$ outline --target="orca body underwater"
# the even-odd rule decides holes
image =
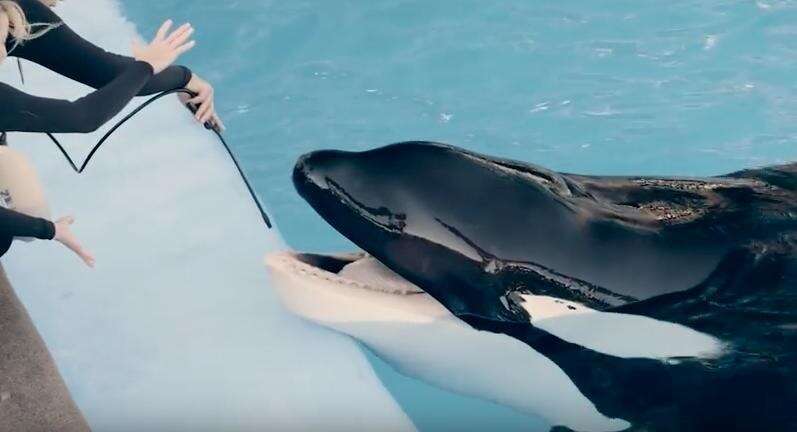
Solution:
[[[701,430],[797,430],[797,225],[797,164],[742,171],[724,176],[702,178],[603,177],[563,174],[525,163],[491,157],[438,143],[404,142],[365,152],[317,151],[300,157],[292,177],[299,193],[330,225],[368,253],[338,256],[283,253],[266,258],[283,300],[296,314],[354,336],[402,372],[450,390],[487,399],[546,418],[552,425],[578,430],[696,431]]]

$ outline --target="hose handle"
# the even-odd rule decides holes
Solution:
[[[217,125],[213,125],[210,121],[206,121],[203,125],[205,129],[210,130],[217,132],[221,132],[219,127]],[[185,103],[186,107],[192,114],[196,114],[198,110],[198,106],[192,103]]]

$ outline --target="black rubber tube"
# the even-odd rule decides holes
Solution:
[[[163,97],[171,94],[182,93],[194,96],[196,94],[186,88],[180,88],[162,92],[152,97],[140,105],[120,120],[94,145],[85,159],[79,167],[58,140],[50,133],[46,134],[55,144],[70,165],[76,173],[82,174],[89,164],[92,159],[105,142],[112,136],[114,132],[142,110],[152,103]],[[210,123],[205,123],[205,128],[214,132],[223,146],[235,166],[249,193],[256,204],[264,222],[269,229],[272,228],[271,222],[261,202],[244,172],[238,160],[218,129],[211,126]],[[189,105],[188,108],[195,112],[195,107]]]

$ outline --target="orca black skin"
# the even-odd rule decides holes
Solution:
[[[701,178],[606,177],[563,174],[521,162],[485,156],[448,145],[424,142],[405,142],[363,152],[318,151],[300,157],[292,176],[298,191],[328,223],[375,258],[440,301],[451,312],[478,329],[509,334],[555,361],[604,415],[630,420],[635,430],[675,431],[696,430],[797,430],[797,164],[742,171],[724,176]],[[531,326],[527,312],[516,303],[516,293],[548,295],[581,303],[594,309],[630,313],[681,324],[718,338],[727,345],[723,355],[713,359],[625,359],[602,354],[567,342]]]

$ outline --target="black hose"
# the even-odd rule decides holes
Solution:
[[[179,88],[162,92],[150,98],[120,120],[96,143],[80,166],[77,165],[62,145],[50,132],[46,134],[56,145],[75,172],[79,174],[83,173],[95,154],[114,132],[129,120],[146,107],[157,100],[169,94],[183,93],[194,97],[196,93],[184,88]],[[205,128],[214,132],[232,160],[240,176],[247,188],[252,198],[256,204],[264,222],[269,229],[272,228],[271,222],[261,202],[243,171],[239,162],[223,137],[219,129],[208,123],[203,124]],[[188,105],[189,109],[196,111],[195,107]]]

